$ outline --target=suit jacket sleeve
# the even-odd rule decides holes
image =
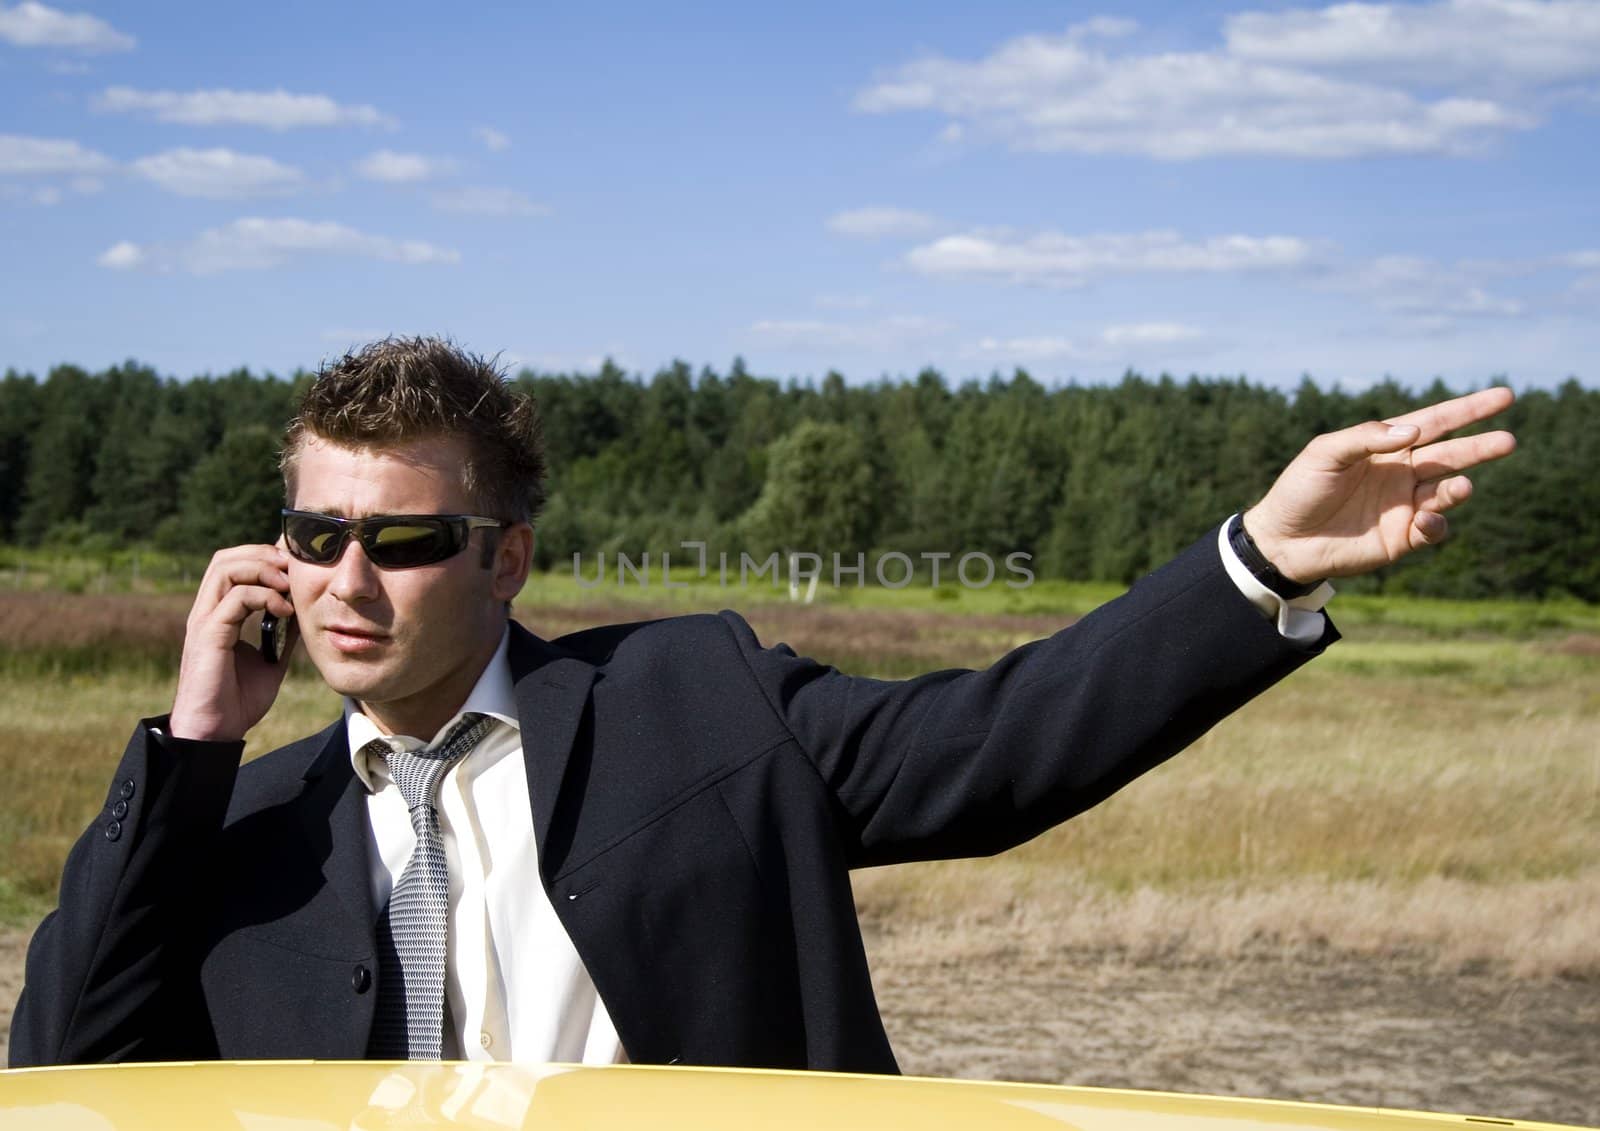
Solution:
[[[1134,585],[1129,592],[1047,639],[1021,646],[984,671],[942,671],[900,683],[851,677],[796,655],[785,646],[761,650],[746,627],[742,646],[756,678],[838,801],[854,866],[994,853],[1014,846],[1096,803],[1195,740],[1227,714],[1320,652],[1338,636],[1330,622],[1321,639],[1306,647],[1283,638],[1225,575],[1214,530],[1177,558]]]
[[[244,744],[191,742],[155,733],[167,720],[159,718],[140,722],[118,766],[102,810],[70,852],[63,874],[58,908],[41,923],[28,950],[24,989],[12,1021],[8,1060],[13,1067],[47,1064],[201,1057],[207,1050],[181,1046],[206,1030],[199,1001],[196,932],[185,928],[189,908],[204,898],[205,868],[221,828]]]

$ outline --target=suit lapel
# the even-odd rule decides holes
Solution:
[[[525,760],[540,868],[547,883],[550,879],[547,845],[561,787],[595,674],[594,666],[556,648],[513,623],[510,654],[523,752]]]
[[[370,828],[365,808],[366,791],[354,772],[349,756],[347,733],[342,721],[331,727],[323,750],[306,771],[304,802],[298,808],[308,843],[319,859],[325,880],[345,908],[353,928],[369,949],[374,938],[376,911],[372,904],[369,852]]]

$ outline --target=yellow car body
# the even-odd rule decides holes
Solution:
[[[1028,1084],[728,1069],[451,1063],[297,1062],[211,1062],[27,1069],[0,1072],[0,1127],[8,1131],[206,1131],[360,1131],[379,1128],[554,1129],[561,1131],[760,1131],[858,1129],[862,1131],[1013,1131],[1430,1131],[1487,1131],[1492,1127],[1555,1128],[1557,1124],[1260,1100]]]

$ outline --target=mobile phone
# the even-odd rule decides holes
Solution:
[[[294,621],[294,616],[280,618],[268,611],[263,613],[260,629],[260,652],[268,664],[277,664],[286,656],[292,646],[291,631]]]

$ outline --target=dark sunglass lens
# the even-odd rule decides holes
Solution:
[[[342,542],[340,525],[333,520],[319,516],[291,515],[286,517],[284,528],[285,537],[291,552],[307,561],[325,564],[336,559]]]
[[[410,519],[387,522],[369,530],[363,541],[364,548],[373,562],[381,567],[400,568],[434,563],[450,556],[455,548],[450,529],[444,523]]]

